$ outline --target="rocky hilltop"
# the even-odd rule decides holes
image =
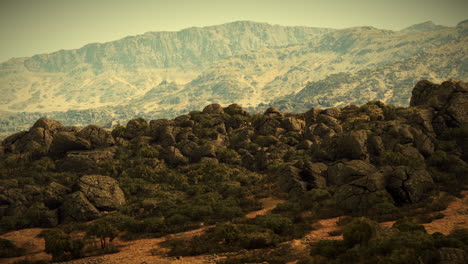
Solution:
[[[251,115],[235,104],[224,108],[217,104],[206,106],[202,112],[194,111],[171,120],[161,119],[148,122],[141,118],[132,120],[124,127],[119,125],[111,132],[94,125],[80,129],[65,126],[56,121],[41,118],[30,129],[7,137],[2,143],[1,198],[2,216],[19,216],[40,200],[50,209],[51,223],[74,220],[87,220],[99,217],[99,210],[113,210],[126,202],[117,180],[127,177],[141,178],[143,172],[135,172],[136,161],[122,163],[118,160],[124,150],[136,152],[127,153],[132,161],[136,157],[143,159],[148,169],[157,171],[177,169],[193,163],[210,164],[226,163],[244,168],[255,172],[274,173],[277,185],[285,192],[298,194],[315,189],[327,190],[338,208],[347,212],[375,207],[370,198],[376,192],[389,196],[392,206],[420,202],[434,189],[437,175],[429,166],[446,166],[445,159],[466,171],[467,148],[466,133],[468,101],[468,83],[456,81],[446,81],[439,85],[426,81],[419,81],[413,89],[410,108],[397,108],[377,102],[370,102],[362,106],[351,105],[343,108],[311,109],[302,114],[284,113],[270,106],[263,115]],[[38,166],[46,172],[59,175],[57,179],[45,178],[43,187],[21,183],[25,179],[40,177],[28,169]],[[73,192],[70,186],[59,184],[55,180],[64,181],[61,174],[76,177],[78,190]],[[456,140],[455,145],[446,146],[446,140]],[[466,180],[466,175],[455,175],[459,181]],[[446,138],[453,132],[458,138]],[[9,166],[22,163],[23,168]],[[95,175],[105,172],[106,176]]]
[[[194,238],[169,243],[170,254],[175,256],[238,251],[245,257],[249,254],[245,249],[270,248],[282,242],[300,238],[311,228],[314,219],[343,215],[366,216],[379,221],[400,219],[406,216],[414,216],[425,221],[441,216],[435,212],[445,209],[448,194],[459,195],[468,182],[468,84],[461,81],[449,80],[439,84],[424,80],[417,83],[413,89],[409,107],[403,108],[372,101],[361,106],[351,105],[340,108],[311,108],[302,114],[283,112],[271,106],[262,114],[250,114],[235,103],[223,108],[220,104],[207,105],[202,111],[195,111],[170,119],[146,120],[142,118],[133,119],[124,126],[117,126],[111,131],[92,125],[81,128],[65,126],[57,121],[41,118],[28,130],[11,135],[2,141],[0,152],[0,231],[32,227],[58,227],[62,238],[84,230],[76,223],[98,219],[95,225],[101,224],[120,231],[123,238],[132,239],[153,236],[157,237],[201,227],[203,234]],[[467,260],[458,243],[442,240],[430,250],[450,261]],[[277,206],[271,215],[244,218],[245,214],[259,207],[259,197],[280,196],[286,203]],[[423,233],[397,233],[416,228],[403,220],[404,224],[392,230],[381,230],[383,237],[405,236],[408,241],[419,241],[416,235],[430,239],[443,239]],[[65,253],[51,252],[55,260],[83,256],[70,249],[63,249]],[[331,257],[317,245],[315,252]],[[430,251],[418,251],[415,256],[422,256]],[[344,241],[350,237],[345,228]],[[405,248],[419,247],[403,244]],[[291,254],[276,253],[283,257]]]
[[[66,50],[24,58],[12,59],[0,65],[0,90],[3,96],[0,100],[0,133],[10,133],[30,128],[34,121],[41,117],[58,120],[66,125],[83,125],[94,123],[102,126],[111,121],[124,122],[139,116],[149,119],[171,118],[212,103],[220,103],[223,107],[236,102],[250,112],[262,112],[272,105],[283,111],[303,112],[312,107],[343,107],[349,104],[363,104],[370,100],[376,100],[400,106],[408,105],[414,83],[421,78],[439,82],[450,78],[464,80],[468,77],[466,64],[467,38],[466,22],[461,22],[455,27],[445,27],[427,23],[416,25],[400,31],[383,30],[371,27],[360,27],[336,30],[330,29],[299,27],[286,27],[244,21],[203,28],[191,28],[176,32],[152,32],[111,42],[90,44],[78,50]]]

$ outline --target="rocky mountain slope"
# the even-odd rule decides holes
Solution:
[[[230,104],[235,102],[252,111],[263,111],[270,105],[275,105],[289,111],[303,111],[312,106],[336,106],[375,100],[401,105],[407,105],[414,79],[425,78],[437,82],[451,78],[465,80],[468,76],[466,55],[468,24],[465,20],[454,27],[437,26],[428,22],[399,31],[382,30],[370,27],[359,27],[339,30],[301,27],[286,27],[250,22],[238,22],[203,28],[191,28],[177,32],[154,32],[101,44],[91,44],[79,49],[10,60],[0,65],[0,90],[3,95],[0,101],[0,132],[8,133],[28,128],[37,117],[46,117],[59,120],[68,125],[81,125],[91,123],[103,125],[112,120],[125,121],[137,116],[143,116],[149,118],[174,117],[211,103]],[[357,102],[355,95],[363,95]]]
[[[466,188],[468,171],[467,159],[468,147],[468,86],[465,82],[450,80],[437,85],[425,80],[414,85],[409,108],[399,108],[379,102],[371,102],[361,106],[352,105],[341,108],[312,108],[302,114],[286,113],[270,107],[262,114],[250,114],[234,103],[226,107],[216,104],[207,105],[202,112],[196,111],[171,119],[145,120],[140,118],[131,120],[125,126],[118,126],[110,132],[92,124],[81,129],[43,118],[37,120],[31,129],[11,135],[3,140],[0,150],[0,230],[7,230],[30,227],[58,227],[69,232],[75,223],[99,219],[116,227],[128,238],[151,236],[157,237],[202,227],[206,224],[214,224],[198,237],[181,241],[176,239],[167,245],[174,256],[237,251],[245,249],[280,247],[281,242],[302,238],[311,228],[315,219],[346,215],[365,216],[381,221],[396,220],[410,215],[426,220],[447,206],[443,198],[450,194],[457,195]],[[287,200],[269,216],[243,217],[256,208],[259,199],[274,194]],[[459,242],[447,246],[460,253]],[[408,240],[419,241],[415,233]],[[425,251],[416,251],[416,256],[423,256]],[[396,231],[389,231],[388,236],[394,236]],[[431,249],[438,251],[442,244]]]

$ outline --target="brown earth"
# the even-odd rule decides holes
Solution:
[[[160,243],[169,239],[178,238],[189,238],[201,234],[212,226],[207,226],[201,228],[185,232],[174,234],[159,238],[147,239],[143,239],[132,241],[124,241],[117,239],[113,242],[115,247],[119,247],[120,252],[106,255],[89,257],[78,260],[67,262],[67,264],[93,264],[97,263],[110,264],[124,263],[147,264],[155,263],[162,264],[174,263],[185,264],[194,263],[192,264],[213,263],[218,259],[223,258],[222,256],[205,255],[175,258],[164,256],[168,249],[160,247]],[[444,234],[448,234],[456,228],[468,228],[468,191],[464,191],[463,198],[455,198],[444,211],[440,212],[445,215],[442,219],[437,219],[428,224],[423,224],[429,233],[440,232]],[[42,259],[50,260],[50,256],[43,252],[44,248],[44,240],[36,237],[43,229],[38,228],[15,231],[0,235],[0,237],[14,241],[20,247],[27,249],[27,255],[22,257],[5,259],[0,259],[0,263],[12,263],[21,259],[37,260]],[[308,248],[309,243],[318,241],[324,239],[342,239],[342,235],[334,236],[330,235],[329,232],[339,230],[337,223],[340,217],[320,220],[313,225],[314,229],[302,238],[288,242],[298,251],[305,252]],[[245,217],[252,218],[257,216],[266,214],[278,204],[284,200],[270,198],[261,199],[263,209],[249,213]],[[380,223],[384,226],[392,226],[394,221]]]

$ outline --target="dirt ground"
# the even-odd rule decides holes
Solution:
[[[123,264],[127,263],[136,264],[166,264],[170,263],[183,264],[191,264],[214,263],[220,256],[205,255],[190,257],[185,257],[177,258],[164,256],[167,249],[159,247],[159,243],[175,237],[182,238],[187,238],[202,234],[209,226],[160,238],[148,239],[144,239],[132,241],[124,241],[117,239],[112,243],[119,248],[121,252],[100,256],[89,257],[73,261],[67,262],[67,264],[96,264],[100,263],[107,264]],[[426,229],[429,233],[440,232],[444,234],[449,234],[454,228],[468,228],[468,191],[464,191],[464,198],[457,198],[449,204],[448,208],[442,211],[445,217],[424,225]],[[44,252],[44,240],[36,236],[44,229],[36,228],[15,231],[0,235],[0,237],[14,241],[20,247],[27,249],[27,255],[22,257],[5,259],[0,259],[0,263],[11,264],[18,260],[22,259],[37,260],[41,259],[50,260],[50,256]],[[339,228],[337,224],[339,217],[326,219],[321,220],[314,224],[314,230],[310,232],[302,238],[288,242],[298,251],[303,251],[307,250],[308,244],[323,239],[342,239],[342,235],[336,236],[332,236],[328,233]],[[271,209],[275,208],[277,204],[284,201],[270,198],[261,199],[263,209],[246,214],[246,217],[251,218],[269,213]],[[384,226],[392,226],[394,221],[381,223]],[[151,254],[156,250],[156,255]]]

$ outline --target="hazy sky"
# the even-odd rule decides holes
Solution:
[[[71,49],[78,48],[88,43],[112,41],[130,35],[136,35],[149,31],[178,30],[193,26],[206,26],[241,20],[248,20],[273,24],[339,28],[367,25],[379,28],[398,30],[414,24],[430,20],[438,24],[452,26],[468,17],[468,0],[151,0],[0,0],[0,63],[12,57],[29,56],[40,53],[47,53],[62,49]]]

